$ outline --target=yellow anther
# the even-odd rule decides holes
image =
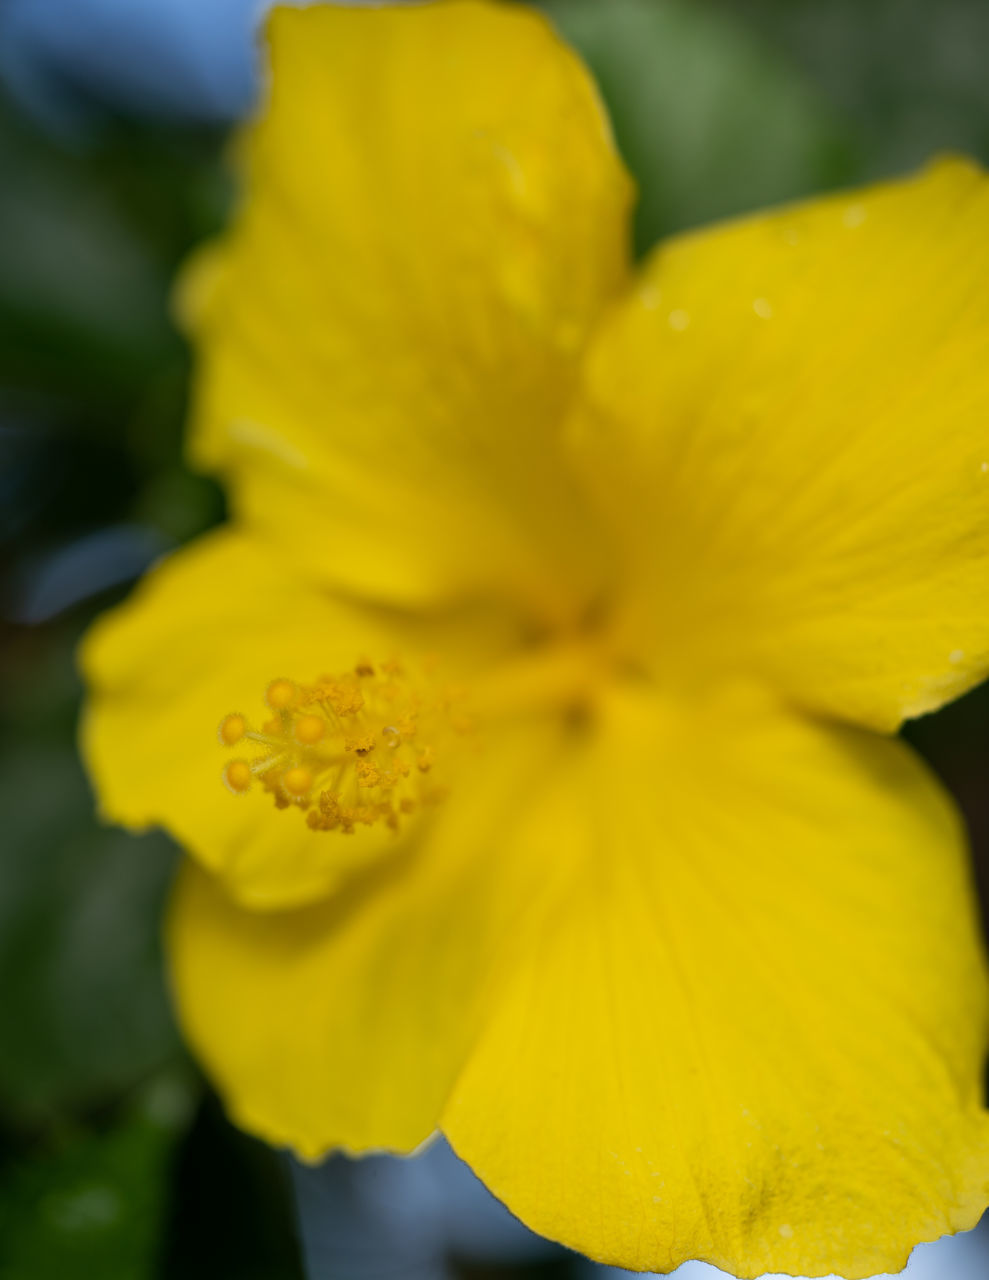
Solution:
[[[287,792],[296,797],[302,797],[308,794],[312,788],[314,780],[312,772],[304,766],[296,766],[289,769],[282,775],[281,780],[282,785]]]
[[[311,746],[320,742],[325,736],[327,729],[327,723],[321,716],[313,714],[307,714],[298,717],[295,721],[294,728],[294,735],[297,742],[303,745]]]
[[[354,715],[361,711],[364,705],[364,697],[356,687],[341,684],[334,687],[328,698],[333,710],[339,715]]]
[[[350,738],[345,741],[345,750],[361,756],[367,755],[375,747],[375,738],[373,734],[367,734],[357,738]]]
[[[382,780],[381,773],[375,764],[366,760],[358,760],[356,767],[356,772],[359,786],[363,788],[370,788],[378,785]]]
[[[218,733],[220,741],[223,745],[232,746],[242,739],[248,728],[246,718],[238,713],[232,713],[223,718],[219,726]]]
[[[224,770],[224,779],[228,787],[235,792],[242,793],[249,789],[252,779],[252,771],[248,762],[242,759],[236,759],[228,762]]]
[[[285,710],[294,705],[297,695],[296,685],[291,680],[280,678],[270,682],[266,689],[265,699],[269,707],[276,711]]]

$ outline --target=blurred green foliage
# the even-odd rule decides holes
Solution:
[[[185,1120],[189,1092],[180,1081],[162,1079],[135,1104],[120,1112],[115,1124],[104,1132],[88,1130],[48,1135],[48,1149],[11,1163],[0,1186],[0,1231],[4,1243],[0,1275],[5,1280],[61,1280],[68,1276],[112,1277],[121,1280],[138,1280],[153,1273],[164,1217],[168,1162],[177,1132]]]
[[[117,119],[70,143],[43,136],[7,104],[0,106],[0,661],[0,809],[3,819],[0,877],[0,1280],[148,1280],[152,1277],[289,1280],[300,1273],[276,1157],[231,1130],[183,1057],[163,982],[159,928],[176,851],[161,833],[138,837],[98,824],[74,746],[80,690],[71,654],[87,621],[120,592],[97,592],[53,616],[25,621],[22,590],[50,557],[96,530],[127,525],[149,530],[162,546],[179,544],[223,517],[218,487],[186,470],[180,452],[189,358],[169,318],[173,275],[189,248],[220,226],[231,194],[219,136]],[[917,164],[934,151],[959,147],[989,160],[989,7],[977,0],[645,0],[545,0],[545,7],[597,73],[622,150],[641,187],[636,233],[640,251],[669,231]],[[985,868],[986,697],[980,693],[912,732],[966,802]]]
[[[853,134],[811,82],[730,14],[691,0],[548,0],[546,7],[562,33],[586,56],[608,105],[619,146],[640,187],[635,239],[640,252],[648,249],[664,234],[820,190],[850,176]]]
[[[721,11],[734,15],[787,59],[802,78],[815,84],[853,129],[861,174],[870,178],[905,171],[923,163],[937,152],[955,150],[989,161],[989,77],[986,73],[986,51],[989,46],[989,6],[979,0],[786,0],[715,0]]]

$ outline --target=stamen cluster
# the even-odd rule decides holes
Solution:
[[[302,809],[310,830],[352,833],[357,826],[381,823],[396,830],[401,819],[442,798],[446,790],[434,777],[438,742],[445,743],[450,734],[467,734],[473,726],[460,708],[461,694],[454,688],[435,689],[427,678],[413,678],[397,659],[377,664],[362,660],[345,675],[324,675],[307,685],[282,676],[269,682],[264,697],[270,716],[255,730],[242,712],[229,713],[219,724],[218,736],[223,747],[251,744],[260,750],[253,758],[237,757],[227,761],[223,776],[228,788],[238,794],[248,791],[256,780],[272,798],[277,809]]]

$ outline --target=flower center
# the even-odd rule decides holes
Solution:
[[[301,809],[310,830],[352,833],[358,825],[382,824],[396,829],[403,818],[442,799],[445,789],[437,774],[452,736],[471,734],[473,722],[463,709],[463,691],[453,686],[437,686],[426,665],[412,672],[395,659],[380,663],[359,661],[352,671],[339,675],[323,675],[308,685],[283,676],[270,681],[264,694],[269,715],[256,730],[240,711],[227,714],[218,727],[219,742],[228,749],[243,744],[254,749],[252,756],[240,755],[228,761],[222,774],[229,789],[239,795],[257,784],[272,797],[277,809]]]

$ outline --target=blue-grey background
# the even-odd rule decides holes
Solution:
[[[500,1209],[441,1144],[406,1163],[379,1157],[303,1170],[233,1130],[181,1048],[163,989],[158,923],[177,852],[162,834],[139,839],[97,825],[73,743],[79,695],[72,654],[83,627],[156,557],[223,518],[223,497],[213,483],[186,470],[180,453],[189,357],[169,318],[169,283],[188,249],[223,224],[233,187],[221,160],[229,128],[254,101],[256,0],[0,0],[0,994],[0,1280],[300,1280],[305,1262],[319,1279],[609,1275],[533,1238]],[[989,8],[983,0],[590,0],[546,0],[545,6],[595,69],[612,112],[619,143],[640,184],[639,249],[672,230],[792,197],[911,168],[941,149],[963,150],[989,161]],[[989,698],[978,692],[910,733],[951,785],[969,817],[983,886],[989,864]],[[917,1252],[910,1280],[986,1280],[989,1250],[973,1236]],[[709,1278],[711,1269],[686,1266],[680,1280]]]

